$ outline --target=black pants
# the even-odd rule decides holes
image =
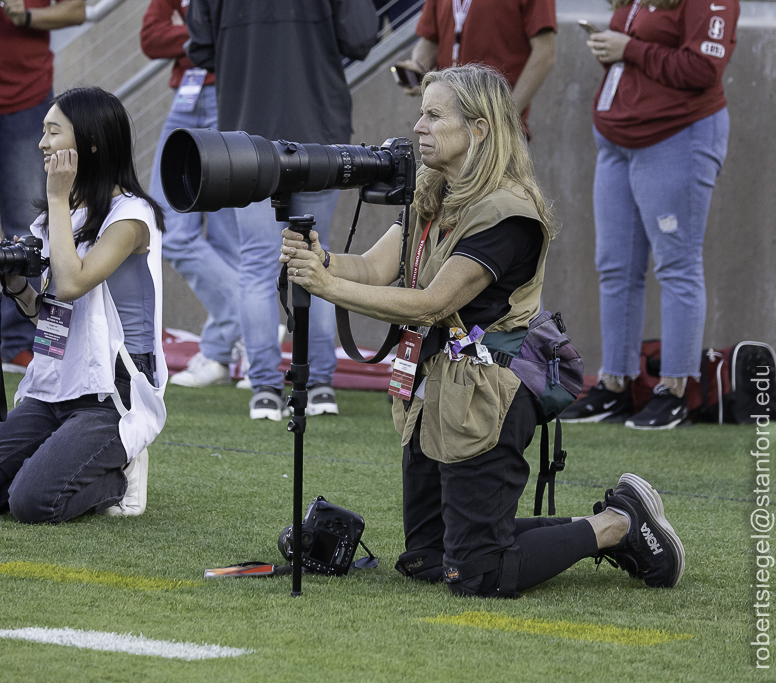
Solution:
[[[403,454],[403,507],[406,551],[399,559],[399,566],[409,567],[407,574],[414,575],[413,568],[425,563],[421,579],[442,580],[442,565],[455,565],[518,545],[521,549],[518,589],[525,589],[561,572],[579,560],[597,554],[597,546],[592,528],[586,520],[571,524],[570,518],[543,518],[515,519],[519,499],[525,489],[530,469],[523,455],[532,440],[537,423],[533,400],[528,390],[521,385],[506,416],[497,445],[492,449],[474,458],[457,463],[447,464],[429,459],[422,452],[419,445],[420,420]],[[495,595],[499,580],[498,572],[491,573],[449,585],[452,591],[481,595]],[[430,571],[438,560],[438,572]]]

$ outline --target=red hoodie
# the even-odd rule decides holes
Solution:
[[[605,77],[595,97],[594,122],[597,130],[611,142],[626,148],[643,148],[665,140],[695,122],[722,110],[727,103],[724,93],[722,75],[736,45],[736,25],[740,10],[738,0],[682,0],[675,9],[657,9],[644,5],[638,8],[627,32],[632,38],[625,47],[624,58],[625,67],[609,112],[596,110]],[[616,9],[610,24],[611,30],[624,32],[627,19],[634,6],[630,5]]]
[[[190,0],[152,0],[144,15],[140,36],[141,48],[145,55],[152,59],[176,59],[169,84],[173,89],[178,87],[186,70],[194,67],[193,63],[188,59],[183,48],[184,43],[190,38],[185,22],[186,13]],[[215,74],[208,74],[204,84],[209,85],[215,83]],[[179,24],[173,23],[173,18],[176,12],[183,23]]]

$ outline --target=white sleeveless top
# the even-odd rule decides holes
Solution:
[[[88,394],[98,394],[101,401],[115,392],[115,362],[124,341],[122,324],[106,282],[102,282],[73,303],[71,322],[64,354],[61,360],[37,352],[17,390],[16,402],[28,396],[49,403],[73,399]],[[148,226],[150,235],[147,263],[154,289],[154,350],[156,362],[155,380],[156,386],[152,388],[142,373],[132,379],[132,408],[119,422],[120,435],[130,460],[152,442],[164,425],[166,414],[163,398],[168,375],[162,347],[162,299],[161,234],[157,228],[153,211],[146,201],[131,195],[120,195],[112,199],[110,211],[99,231],[98,240],[108,226],[120,220],[140,220]],[[31,227],[31,232],[43,240],[43,255],[49,257],[48,237],[37,221]],[[86,217],[85,209],[71,212],[74,233],[80,228]],[[77,248],[78,257],[84,257],[92,245],[80,244]],[[45,272],[43,282],[50,273]]]

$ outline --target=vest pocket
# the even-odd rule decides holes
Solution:
[[[454,363],[441,353],[427,380],[424,405],[421,419],[420,440],[421,449],[426,456],[437,461],[449,463],[466,460],[477,456],[494,447],[498,441],[503,420],[520,383],[513,373],[497,365],[472,364],[468,357]]]

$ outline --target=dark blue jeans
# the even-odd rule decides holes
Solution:
[[[119,502],[126,492],[127,482],[123,469],[127,462],[126,452],[119,436],[118,424],[120,417],[111,398],[100,402],[94,393],[71,400],[51,404],[28,397],[9,413],[7,421],[0,423],[0,512],[9,512],[21,523],[57,523],[67,521],[90,511],[103,510]],[[125,406],[129,407],[129,376],[118,361],[116,384]],[[152,378],[150,363],[132,355],[139,370]]]
[[[32,201],[45,198],[46,177],[43,165],[43,153],[37,148],[42,135],[43,120],[49,108],[49,96],[44,102],[34,107],[10,114],[0,114],[0,222],[4,236],[12,239],[14,235],[22,236],[30,234],[29,227],[37,215]],[[31,349],[35,327],[18,313],[12,301],[0,296],[1,315],[2,357],[10,361],[22,350]]]

